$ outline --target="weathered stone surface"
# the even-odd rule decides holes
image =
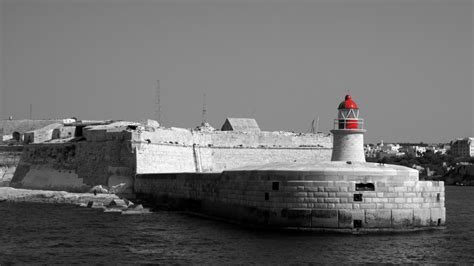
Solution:
[[[312,215],[312,227],[321,228],[336,228],[339,226],[338,223],[338,210],[337,210],[318,209],[320,210],[312,210],[311,217]]]
[[[290,227],[311,227],[311,220],[312,218],[311,213],[311,209],[285,209],[281,211],[281,217],[287,219],[287,226]]]
[[[412,227],[413,225],[413,210],[411,209],[393,209],[392,212],[392,226],[395,228],[405,228]]]
[[[348,209],[344,209],[346,210],[338,210],[338,216],[339,228],[353,228],[353,220],[362,220],[362,221],[364,225],[365,217],[365,211],[360,209],[352,209],[354,210]]]
[[[434,226],[440,226],[445,225],[446,220],[445,213],[445,208],[431,208],[430,211],[431,221],[431,225]]]
[[[391,210],[381,209],[369,209],[365,211],[365,218],[366,226],[370,228],[390,228],[391,226]]]
[[[430,209],[426,209],[416,208],[418,209],[414,209],[414,226],[426,226],[430,225],[431,219],[431,214]]]
[[[331,161],[342,161],[361,162],[365,162],[365,156],[363,146],[363,134],[366,130],[331,130],[332,134],[333,132],[334,144],[333,151]]]

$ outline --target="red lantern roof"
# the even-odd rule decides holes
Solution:
[[[339,109],[359,109],[357,105],[352,99],[353,98],[349,95],[346,95],[345,98],[345,100],[341,102],[338,108]]]

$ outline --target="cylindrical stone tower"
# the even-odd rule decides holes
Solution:
[[[342,161],[365,162],[365,157],[363,144],[364,144],[363,136],[365,132],[363,120],[359,118],[359,109],[356,103],[352,99],[350,95],[346,95],[344,101],[339,104],[338,111],[338,118],[335,119],[334,128],[331,132],[333,135],[333,142],[332,161]]]

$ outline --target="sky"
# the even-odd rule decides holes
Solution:
[[[12,116],[17,119],[28,118],[31,103],[34,118],[122,119],[127,120],[156,119],[156,80],[160,80],[160,96],[162,125],[169,127],[195,128],[202,120],[203,94],[206,94],[207,122],[219,129],[227,117],[255,117],[262,130],[308,132],[313,119],[319,118],[318,131],[329,132],[337,115],[337,106],[348,92],[358,104],[367,129],[366,143],[385,142],[448,142],[459,137],[474,136],[473,53],[473,2],[469,0],[380,0],[291,1],[277,0],[193,0],[160,1],[128,0],[4,0],[0,6],[0,120]]]

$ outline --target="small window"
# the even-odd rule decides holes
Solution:
[[[279,190],[279,182],[273,182],[272,185],[272,190],[277,191]]]
[[[372,183],[358,183],[360,184],[356,184],[356,191],[375,191],[375,185]]]
[[[353,200],[356,201],[362,201],[362,194],[354,194]]]
[[[353,224],[354,228],[361,228],[362,226],[362,220],[353,220]]]
[[[265,192],[265,199],[266,201],[269,200],[269,193],[267,192]]]

